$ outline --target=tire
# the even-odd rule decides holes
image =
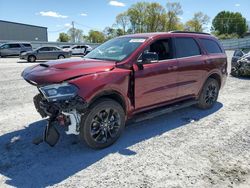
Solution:
[[[83,117],[81,122],[80,131],[80,139],[84,141],[89,147],[96,149],[101,149],[107,147],[111,145],[119,138],[123,131],[125,126],[125,114],[123,109],[121,105],[117,102],[111,99],[105,98],[98,100],[91,105],[88,110]]]
[[[198,100],[198,105],[197,103],[198,108],[204,109],[208,109],[213,107],[217,100],[219,92],[220,86],[219,88],[219,84],[217,80],[212,78],[208,78],[203,87]]]
[[[27,59],[28,61],[29,62],[35,62],[36,61],[36,57],[34,55],[30,55],[30,57],[29,55]]]
[[[64,55],[60,55],[59,54],[58,59],[64,59],[66,57]]]

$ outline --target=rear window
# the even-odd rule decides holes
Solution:
[[[23,43],[22,45],[26,47],[31,47],[31,44]]]
[[[187,57],[192,56],[200,55],[201,53],[200,49],[198,45],[194,39],[192,38],[186,38],[188,37],[184,38],[185,37],[181,38],[177,38],[175,39],[176,51],[177,58]]]
[[[200,39],[200,40],[202,44],[202,45],[209,54],[220,53],[222,53],[222,51],[220,47],[217,43],[217,42],[214,41],[209,39]]]
[[[12,48],[20,48],[20,44],[9,44],[9,47]]]

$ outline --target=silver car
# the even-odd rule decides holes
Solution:
[[[71,51],[64,51],[60,48],[55,46],[43,46],[33,51],[25,52],[20,54],[20,59],[24,59],[28,61],[29,62],[34,62],[37,60],[47,60],[58,59],[62,59],[71,57]]]
[[[30,43],[21,43],[17,42],[15,43],[7,43],[0,45],[0,57],[11,56],[17,56],[21,54],[22,52],[31,51],[32,49],[32,47]]]
[[[64,51],[72,51],[72,55],[85,55],[92,50],[92,47],[88,45],[75,45],[69,48],[65,48]]]

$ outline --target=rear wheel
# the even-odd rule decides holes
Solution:
[[[217,80],[212,78],[208,78],[208,79],[204,85],[199,97],[198,103],[198,107],[202,109],[208,109],[213,107],[213,106],[216,102],[218,97],[219,91],[219,84]]]
[[[64,59],[66,57],[64,55],[60,55],[59,54],[58,59]]]
[[[36,61],[36,57],[34,55],[30,55],[30,57],[29,55],[27,59],[28,61],[29,62],[35,62]]]
[[[115,101],[111,99],[101,99],[92,104],[82,119],[80,131],[80,138],[86,142],[88,146],[92,148],[99,149],[107,147],[113,144],[120,136],[124,129],[125,125],[125,114],[123,109],[121,105]]]

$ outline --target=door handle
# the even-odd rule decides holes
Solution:
[[[178,66],[169,66],[168,69],[169,71],[173,70],[177,70],[178,68]]]
[[[209,64],[213,61],[209,60],[206,60],[205,63],[207,64]]]

